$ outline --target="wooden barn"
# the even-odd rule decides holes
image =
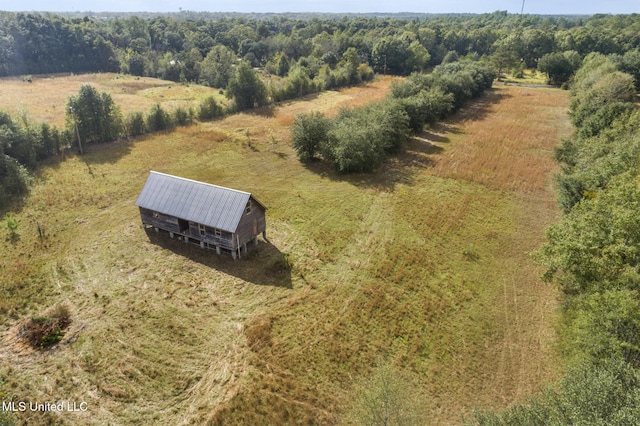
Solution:
[[[266,240],[266,207],[250,193],[240,191],[157,172],[152,170],[136,202],[139,209],[143,225],[148,228],[153,227],[156,232],[165,231],[173,238],[177,236],[187,242],[198,244],[203,248],[215,249],[218,254],[224,251],[231,254],[234,259],[247,253],[248,244],[258,245],[257,237],[261,232]]]

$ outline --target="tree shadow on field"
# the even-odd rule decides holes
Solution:
[[[146,135],[144,136],[136,137],[135,140],[121,139],[117,141],[98,144],[92,144],[85,147],[84,152],[85,153],[79,157],[87,164],[90,170],[90,164],[114,164],[122,158],[130,153],[133,147],[134,143],[143,141],[146,139]]]
[[[152,227],[144,230],[151,243],[198,263],[257,285],[267,285],[277,287],[292,288],[291,266],[288,255],[284,254],[275,246],[267,241],[259,240],[257,247],[250,247],[249,252],[240,258],[234,261],[230,254],[223,253],[219,255],[214,250],[201,248],[197,245],[192,244],[170,237],[169,233],[164,231],[155,232]]]
[[[255,115],[260,116],[266,118],[273,118],[276,114],[277,106],[273,104],[263,106],[243,111],[241,111],[251,115]]]
[[[449,135],[458,135],[464,133],[463,126],[464,121],[475,121],[485,119],[492,111],[494,105],[513,95],[496,89],[489,89],[480,97],[469,102],[453,115],[429,128],[425,128],[421,133],[410,138],[401,154],[389,155],[385,161],[371,173],[351,173],[343,174],[336,172],[330,163],[316,159],[302,163],[307,169],[323,177],[337,181],[348,182],[358,187],[373,188],[389,191],[393,191],[398,184],[409,184],[413,183],[418,170],[434,166],[434,156],[441,154],[445,150],[442,145],[450,142]]]
[[[382,164],[372,172],[361,172],[347,173],[343,174],[336,171],[329,162],[316,159],[302,163],[308,170],[318,175],[333,181],[348,182],[355,186],[362,188],[372,188],[387,191],[394,191],[397,184],[409,184],[413,182],[413,178],[414,172],[402,165],[397,155],[387,158],[383,164]]]
[[[464,121],[476,121],[485,119],[487,115],[491,112],[494,105],[499,103],[508,98],[513,97],[513,94],[494,88],[486,90],[482,96],[469,102],[465,105],[454,115],[447,121],[450,124],[457,127],[456,125]]]

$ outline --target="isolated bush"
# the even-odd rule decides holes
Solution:
[[[17,231],[19,226],[16,218],[12,216],[11,212],[7,212],[5,216],[6,221],[5,222],[4,227],[9,231],[11,235],[15,235]]]
[[[316,111],[309,113],[303,113],[298,115],[294,120],[290,128],[292,146],[301,160],[306,161],[314,158],[320,151],[322,145],[326,143],[328,136],[328,132],[330,128],[330,120],[325,117],[322,113]]]
[[[208,96],[204,101],[199,104],[197,116],[199,120],[204,121],[213,119],[219,117],[223,115],[223,111],[222,107],[218,104],[213,96]]]
[[[18,336],[35,348],[42,348],[47,347],[59,342],[64,335],[64,331],[71,323],[70,313],[68,308],[63,305],[57,305],[48,316],[35,317],[21,327],[19,331]]]
[[[404,425],[408,426],[419,425],[428,423],[424,413],[425,401],[420,401],[412,386],[411,381],[393,367],[389,362],[376,367],[368,380],[356,386],[355,402],[348,414],[349,424],[368,426]]]
[[[142,135],[147,133],[147,127],[145,121],[144,116],[142,112],[133,112],[128,115],[126,121],[126,130],[128,135],[133,137]]]
[[[178,125],[183,126],[190,124],[192,120],[192,113],[191,113],[182,107],[178,107],[174,110],[173,117],[173,122]]]
[[[163,109],[159,104],[155,104],[151,109],[147,116],[146,125],[150,132],[154,132],[168,129],[174,126],[173,125],[170,114]]]

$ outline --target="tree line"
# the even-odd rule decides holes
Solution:
[[[512,15],[499,11],[491,14],[475,15],[431,15],[401,18],[363,16],[349,17],[337,15],[300,17],[279,15],[250,19],[251,15],[221,15],[189,12],[147,17],[116,15],[71,17],[49,14],[0,12],[0,76],[68,72],[116,72],[225,87],[231,66],[242,59],[255,67],[269,68],[274,75],[284,76],[291,70],[304,73],[311,79],[331,72],[351,47],[362,63],[369,64],[376,73],[407,74],[440,64],[447,57],[494,57],[500,71],[522,66],[535,69],[544,55],[557,54],[544,64],[554,75],[560,66],[560,80],[566,68],[575,65],[574,56],[566,63],[558,54],[571,51],[582,57],[592,52],[623,55],[640,47],[640,18],[636,15],[597,15],[589,17],[544,17],[532,15]]]
[[[411,133],[418,134],[426,124],[432,124],[460,108],[465,102],[480,95],[491,86],[497,75],[495,70],[490,64],[474,61],[465,61],[438,65],[431,74],[415,73],[402,82],[393,84],[390,95],[386,100],[357,108],[341,110],[335,118],[331,119],[318,112],[304,113],[297,116],[290,128],[292,146],[302,161],[309,161],[319,157],[332,164],[338,173],[361,172],[370,172],[383,162],[387,155],[401,152]]]
[[[536,254],[536,259],[547,269],[544,278],[558,286],[562,293],[562,318],[559,327],[562,350],[571,363],[569,371],[559,384],[546,390],[526,404],[518,404],[501,413],[476,413],[475,423],[483,425],[514,424],[540,425],[547,424],[601,424],[616,425],[640,423],[640,217],[640,114],[636,100],[635,76],[624,71],[628,69],[624,55],[593,53],[586,57],[570,83],[571,97],[570,116],[576,130],[572,138],[564,141],[556,151],[556,157],[563,169],[558,178],[559,200],[565,211],[564,217],[546,231],[548,240]]]

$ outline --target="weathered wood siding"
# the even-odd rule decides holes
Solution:
[[[140,208],[140,213],[143,224],[149,225],[169,232],[180,233],[180,230],[178,218],[172,216],[166,215],[161,214],[144,208]]]
[[[266,231],[266,212],[263,206],[251,198],[241,218],[237,228],[236,233],[220,230],[191,221],[186,221],[173,216],[163,214],[144,208],[140,207],[140,213],[143,224],[154,227],[159,229],[222,248],[227,250],[234,251],[253,240],[260,234]]]
[[[242,245],[251,241],[258,235],[266,231],[266,214],[265,209],[251,198],[249,200],[250,207],[249,211],[245,210],[237,228],[236,233],[239,238],[241,246]],[[236,249],[237,247],[237,240],[236,242]]]
[[[229,232],[215,229],[207,226],[203,226],[204,236],[201,232],[201,228],[200,224],[193,222],[189,222],[189,229],[188,236],[191,238],[226,249],[232,250],[236,248],[233,242],[233,235]]]

